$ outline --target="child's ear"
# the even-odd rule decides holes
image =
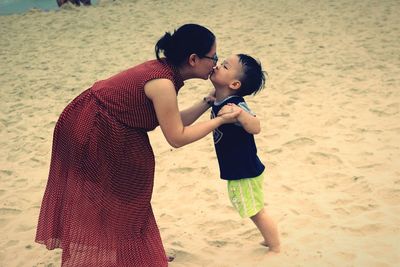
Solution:
[[[194,66],[196,64],[197,60],[197,58],[198,58],[196,54],[191,54],[188,59],[188,63],[190,66]]]
[[[236,80],[232,82],[229,86],[230,88],[234,90],[238,90],[241,86],[241,82],[238,80]]]

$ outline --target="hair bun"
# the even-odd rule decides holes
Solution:
[[[192,54],[196,54],[201,57],[211,50],[212,47],[215,42],[215,37],[213,33],[206,28],[202,26],[195,24],[186,24],[176,29],[173,33],[167,32],[159,39],[155,46],[155,53],[158,60],[160,59],[160,53],[162,52],[167,60],[174,65],[177,66],[187,61],[187,58]]]
[[[173,37],[170,32],[166,32],[163,37],[159,40],[158,45],[160,49],[165,51],[170,49],[172,43]]]

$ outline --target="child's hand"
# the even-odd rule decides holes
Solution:
[[[239,110],[243,110],[235,104],[231,103],[229,103],[223,107],[219,111],[217,116],[221,116],[227,113],[231,113]]]
[[[224,118],[226,121],[226,123],[230,123],[237,122],[237,118],[240,114],[242,111],[242,109],[235,104],[231,103],[229,103],[226,105],[219,111],[217,116],[220,117]]]

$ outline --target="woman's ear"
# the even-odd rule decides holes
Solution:
[[[188,59],[188,63],[190,66],[194,66],[196,63],[198,59],[198,56],[195,54],[191,54]]]

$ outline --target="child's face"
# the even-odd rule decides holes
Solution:
[[[214,70],[210,77],[211,82],[213,83],[216,88],[222,86],[232,87],[231,88],[236,85],[237,87],[237,82],[239,82],[239,79],[242,73],[242,66],[237,55],[232,55],[226,59],[220,64],[214,67]]]

